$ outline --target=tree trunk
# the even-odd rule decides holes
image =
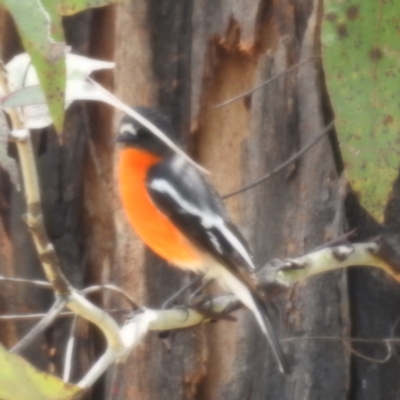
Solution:
[[[214,108],[216,104],[247,90],[300,62],[319,55],[318,29],[321,10],[319,2],[290,2],[239,1],[153,2],[136,1],[116,6],[115,60],[118,65],[115,76],[115,92],[128,103],[157,106],[167,111],[196,159],[211,172],[211,179],[221,193],[228,193],[258,178],[285,160],[316,136],[328,122],[325,116],[319,62],[309,62],[256,93],[223,108]],[[289,340],[284,346],[294,370],[291,377],[280,376],[269,349],[249,312],[240,310],[237,323],[223,322],[169,335],[170,349],[154,335],[130,359],[119,385],[120,398],[161,399],[249,399],[298,398],[343,398],[349,390],[349,353],[340,342],[306,341]],[[228,208],[252,245],[258,266],[273,258],[300,255],[323,243],[329,236],[341,233],[330,229],[338,209],[337,170],[330,142],[327,137],[287,172],[246,193],[227,200]],[[341,336],[350,334],[345,273],[333,273],[297,286],[276,302],[277,310],[274,320],[282,338],[296,338],[304,336]],[[122,213],[118,212],[117,260],[121,260],[125,289],[136,294],[138,301],[157,307],[183,283],[182,274],[166,267],[154,256],[143,253],[139,263],[136,240]],[[326,379],[319,378],[322,370]]]
[[[66,20],[67,37],[75,52],[116,62],[113,79],[108,71],[95,77],[128,104],[157,107],[169,114],[185,148],[211,173],[210,178],[221,194],[229,193],[259,178],[287,159],[318,135],[333,118],[324,86],[319,36],[323,14],[322,3],[316,0],[195,0],[129,0],[116,5],[79,14]],[[113,367],[91,393],[94,399],[186,400],[393,399],[400,388],[397,378],[400,369],[394,362],[378,365],[356,357],[352,359],[350,349],[344,342],[327,338],[347,337],[380,338],[390,336],[390,328],[399,316],[397,286],[380,273],[361,270],[349,274],[345,271],[328,273],[297,284],[285,293],[270,300],[273,320],[293,370],[290,376],[280,375],[274,359],[250,312],[244,309],[236,312],[237,322],[221,321],[171,333],[162,340],[151,332],[123,366]],[[128,224],[120,205],[113,171],[118,155],[112,140],[118,117],[107,106],[97,105],[76,105],[68,112],[64,147],[60,147],[52,131],[37,133],[37,146],[47,227],[61,257],[68,277],[77,287],[102,282],[113,282],[131,294],[139,305],[160,308],[163,302],[191,278],[168,265],[144,247]],[[326,137],[286,170],[251,190],[225,200],[229,211],[251,245],[259,268],[272,259],[299,256],[343,233],[346,227],[345,205],[352,227],[358,227],[361,239],[381,230],[362,213],[353,195],[345,204],[340,176],[343,166],[334,134]],[[12,193],[6,177],[0,170],[0,273],[34,278],[42,275],[21,217],[24,208],[21,194]],[[59,372],[70,320],[58,323],[25,354],[42,369]],[[51,295],[12,286],[0,294],[0,309],[15,312],[44,310],[51,304]],[[82,323],[79,330],[79,347],[74,377],[80,376],[103,346],[102,338]],[[303,64],[254,93],[222,108],[215,105],[262,83],[299,63]],[[20,49],[3,16],[3,55],[7,59]],[[0,333],[2,342],[12,343],[32,324],[10,324]],[[117,297],[106,295],[94,299],[107,308],[126,307]],[[54,347],[62,352],[51,358],[48,350]],[[369,356],[380,356],[381,350],[373,347]],[[394,196],[390,208],[394,210],[398,196]],[[391,230],[397,232],[399,224],[393,223]]]

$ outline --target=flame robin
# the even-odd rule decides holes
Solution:
[[[270,344],[282,372],[289,373],[289,368],[268,316],[264,302],[252,279],[252,273],[255,269],[247,243],[229,218],[222,201],[212,186],[198,170],[181,156],[177,154],[146,128],[129,116],[125,115],[120,122],[117,140],[122,146],[118,168],[119,185],[123,207],[133,228],[149,248],[173,265],[183,269],[203,274],[210,279],[214,279],[224,288],[234,293],[241,302],[253,312],[257,321]],[[173,139],[174,133],[169,118],[154,109],[139,107],[134,109]]]

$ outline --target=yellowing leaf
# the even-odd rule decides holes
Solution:
[[[6,400],[76,400],[82,397],[83,390],[71,384],[64,383],[59,379],[51,375],[39,371],[32,366],[20,357],[16,355],[9,353],[0,345],[0,399]]]

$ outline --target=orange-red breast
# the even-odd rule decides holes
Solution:
[[[182,157],[174,152],[146,128],[128,116],[124,116],[120,123],[117,140],[122,146],[118,168],[119,185],[123,207],[131,225],[147,246],[160,256],[175,266],[204,274],[207,278],[216,280],[220,285],[234,293],[242,303],[253,312],[259,325],[269,341],[281,371],[287,373],[289,368],[277,338],[270,322],[265,305],[251,277],[251,272],[255,269],[247,244],[238,230],[229,219],[222,201],[213,188],[199,171]],[[161,130],[171,137],[174,133],[169,120],[166,116],[151,108],[137,107],[137,111]]]

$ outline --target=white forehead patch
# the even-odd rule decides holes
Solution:
[[[135,136],[137,135],[137,131],[133,125],[129,123],[125,123],[120,126],[119,134],[129,133]]]

